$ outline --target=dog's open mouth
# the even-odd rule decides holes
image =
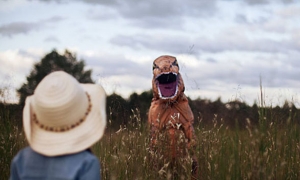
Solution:
[[[169,72],[171,73],[165,73],[161,74],[156,77],[156,82],[160,98],[165,99],[170,99],[176,96],[178,89],[178,77],[176,73]]]

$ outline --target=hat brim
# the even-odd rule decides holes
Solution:
[[[61,132],[55,132],[47,131],[41,128],[35,123],[32,121],[33,115],[31,104],[32,97],[27,97],[23,111],[23,125],[26,137],[32,149],[41,154],[48,156],[55,156],[76,153],[91,147],[95,143],[100,140],[104,133],[106,125],[106,95],[104,90],[101,86],[93,84],[80,84],[86,92],[90,95],[91,99],[92,107],[90,112],[83,123],[76,127],[67,131]]]

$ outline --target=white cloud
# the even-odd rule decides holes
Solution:
[[[283,8],[277,11],[277,14],[281,15],[284,18],[299,18],[300,14],[300,7],[298,6],[288,6],[290,7]]]
[[[24,83],[26,79],[24,75],[28,74],[36,61],[36,55],[37,55],[33,49],[29,50],[30,51],[12,50],[0,51],[0,82],[1,80],[0,87],[3,91],[4,89],[4,99],[1,99],[1,101],[10,102],[10,103],[14,103],[18,102],[18,98],[16,93],[16,89],[20,88],[22,83]]]
[[[27,3],[26,1],[12,0],[10,0],[9,4],[6,0],[2,0],[1,2],[0,0],[0,12],[8,12],[12,10],[22,6]]]
[[[143,77],[140,76],[123,74],[124,75],[116,75],[105,77],[98,76],[97,83],[102,85],[105,90],[108,94],[116,93],[123,96],[125,98],[127,98],[134,92],[140,93],[151,88],[151,79],[152,77],[147,78]]]
[[[252,103],[259,93],[259,80],[262,76],[263,84],[272,99],[276,99],[276,89],[286,89],[292,93],[282,92],[288,94],[297,94],[297,89],[300,85],[298,80],[299,74],[300,24],[299,5],[296,1],[288,3],[282,0],[228,1],[215,0],[211,1],[201,0],[184,1],[177,0],[170,2],[165,0],[143,1],[130,0],[126,1],[112,1],[80,0],[75,1],[51,0],[27,1],[25,5],[12,3],[11,10],[6,11],[0,6],[0,37],[2,36],[0,48],[1,77],[10,77],[19,83],[24,82],[34,62],[38,61],[55,47],[61,54],[66,48],[77,53],[79,59],[85,60],[87,69],[93,69],[93,78],[98,83],[103,84],[109,93],[116,92],[126,96],[135,91],[147,90],[151,87],[152,69],[152,61],[160,55],[169,54],[177,57],[187,90],[187,94],[193,97],[207,97],[215,100],[219,95],[225,101],[238,97]],[[51,8],[50,15],[40,14],[42,10]],[[31,8],[38,9],[38,16]],[[291,96],[281,96],[287,98]]]
[[[1,73],[2,71],[2,73],[17,72],[25,72],[32,66],[35,61],[36,60],[29,56],[28,55],[22,54],[22,51],[16,50],[6,50],[8,51],[0,52]]]

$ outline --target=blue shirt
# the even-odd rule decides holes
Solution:
[[[91,153],[88,150],[73,154],[60,156],[50,157],[42,155],[34,151],[30,147],[26,147],[19,152],[14,158],[11,164],[11,169],[10,180],[100,180],[100,164],[96,156]]]

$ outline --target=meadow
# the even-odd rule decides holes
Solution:
[[[232,119],[236,125],[234,126],[229,126],[215,113],[210,124],[205,123],[201,117],[195,117],[195,132],[197,136],[197,142],[195,154],[198,160],[199,168],[199,173],[197,179],[300,179],[300,126],[296,119],[296,115],[297,111],[289,110],[288,116],[277,116],[273,109],[261,107],[258,110],[258,115],[257,123],[253,124],[248,118],[242,120],[246,122],[242,128],[239,124],[240,119]],[[101,163],[101,171],[102,179],[106,180],[123,179],[175,179],[171,176],[175,173],[178,175],[176,179],[190,179],[191,173],[191,160],[189,156],[179,159],[175,168],[170,166],[170,163],[158,154],[157,159],[162,161],[154,168],[148,147],[149,139],[146,119],[142,118],[141,114],[138,108],[133,110],[129,122],[118,129],[109,128],[113,121],[113,112],[108,114],[108,126],[104,136],[101,141],[94,145],[92,149],[93,153],[97,155]],[[0,130],[1,134],[0,139],[0,171],[1,179],[8,179],[9,175],[10,163],[14,155],[21,149],[27,145],[22,127],[19,122],[21,117],[15,115],[15,109],[2,106],[0,110]],[[162,143],[161,149],[165,148]]]

